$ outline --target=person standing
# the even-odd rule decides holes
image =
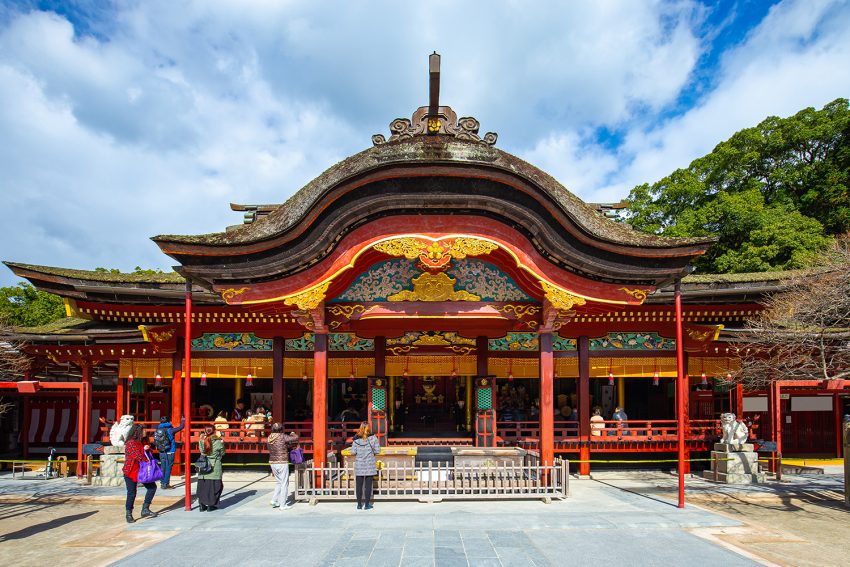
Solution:
[[[223,489],[222,478],[222,460],[225,453],[225,448],[222,439],[216,436],[215,428],[207,424],[199,442],[199,452],[208,459],[211,469],[209,473],[203,474],[198,474],[198,482],[197,489],[200,511],[215,511],[218,507]]]
[[[131,428],[124,446],[125,450],[124,465],[122,470],[126,488],[126,498],[125,507],[127,524],[135,522],[132,514],[137,493],[139,462],[145,462],[149,460],[145,453],[151,447],[142,443],[143,429],[140,424],[134,424]],[[141,517],[156,517],[157,513],[151,512],[150,507],[157,488],[155,482],[148,482],[143,484],[146,490],[141,513]]]
[[[174,427],[167,416],[160,417],[160,423],[154,433],[154,442],[160,454],[160,464],[163,475],[159,485],[163,489],[173,489],[174,487],[170,485],[170,478],[175,458],[176,448],[175,434],[183,430],[185,426],[185,417],[181,417],[180,427]]]
[[[277,421],[271,428],[271,433],[267,440],[269,451],[269,463],[273,474],[277,482],[271,501],[271,507],[276,508],[288,509],[293,506],[289,501],[289,458],[290,444],[298,440],[298,435],[293,432],[287,435],[283,431],[283,425]]]
[[[355,466],[357,509],[364,509],[368,510],[374,508],[371,504],[374,478],[377,474],[376,457],[380,452],[381,448],[376,436],[372,434],[368,422],[362,422],[351,447],[350,452],[356,457]]]

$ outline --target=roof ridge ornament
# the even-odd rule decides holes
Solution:
[[[429,105],[418,108],[412,115],[412,119],[398,118],[392,121],[389,126],[391,135],[388,141],[383,134],[376,134],[372,136],[372,141],[375,146],[381,145],[385,143],[408,139],[418,136],[435,136],[440,135],[453,137],[458,139],[478,142],[490,146],[495,145],[498,135],[493,132],[488,132],[481,138],[478,134],[480,124],[478,120],[472,117],[461,117],[459,120],[456,113],[450,106],[439,106],[440,74],[440,55],[435,52],[429,58]]]

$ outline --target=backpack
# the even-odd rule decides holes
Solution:
[[[165,428],[157,428],[154,433],[154,443],[156,447],[160,453],[166,453],[170,451],[171,447],[171,441],[169,437]]]

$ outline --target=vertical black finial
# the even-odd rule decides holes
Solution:
[[[435,52],[429,56],[429,77],[430,81],[429,90],[429,118],[434,119],[438,119],[440,82],[440,55]]]

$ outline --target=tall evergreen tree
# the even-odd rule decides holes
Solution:
[[[695,264],[701,271],[722,273],[789,269],[805,266],[813,253],[827,249],[834,235],[850,232],[850,107],[847,99],[837,99],[820,110],[807,108],[788,118],[769,117],[755,127],[742,130],[716,146],[711,153],[655,183],[637,186],[630,193],[629,223],[637,229],[669,236],[718,236],[719,242]]]

